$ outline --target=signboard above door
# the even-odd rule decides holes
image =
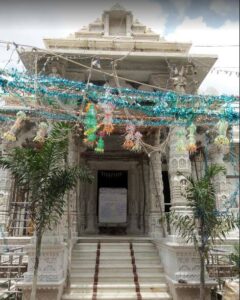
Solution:
[[[125,224],[127,221],[127,189],[125,188],[100,188],[99,191],[99,223],[104,224]]]

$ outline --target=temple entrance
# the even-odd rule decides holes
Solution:
[[[123,170],[99,170],[98,173],[97,206],[97,210],[98,228],[100,234],[104,234],[119,235],[126,234],[128,214],[128,172]]]

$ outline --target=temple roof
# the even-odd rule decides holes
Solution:
[[[123,6],[118,3],[116,3],[116,4],[112,6],[110,10],[113,11],[126,11],[126,10]]]
[[[169,78],[173,68],[180,70],[183,66],[187,70],[190,66],[193,70],[192,74],[187,75],[189,84],[186,88],[186,93],[194,93],[201,83],[218,57],[211,55],[188,54],[192,43],[169,42],[136,19],[131,11],[127,10],[119,4],[116,4],[108,10],[103,11],[102,16],[98,18],[87,26],[65,38],[45,38],[44,42],[47,49],[38,52],[38,69],[50,74],[54,63],[60,76],[73,80],[87,81],[88,75],[88,68],[85,66],[90,66],[92,57],[98,57],[101,62],[101,68],[111,75],[112,73],[112,66],[109,61],[118,60],[118,74],[125,78],[141,82],[145,82],[170,89],[174,89],[173,83],[169,83]],[[28,70],[32,71],[33,66],[35,66],[35,54],[30,51],[20,52],[21,59]],[[94,71],[91,78],[93,82],[103,81],[103,75]],[[59,61],[49,60],[46,64],[47,56],[58,56]],[[126,86],[126,82],[122,86]]]

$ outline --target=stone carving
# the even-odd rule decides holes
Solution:
[[[53,66],[51,69],[51,73],[47,76],[51,77],[55,77],[57,78],[61,77],[59,73],[58,74],[58,70],[57,67]]]
[[[195,252],[192,252],[188,251],[186,252],[179,252],[175,255],[177,255],[177,269],[175,273],[175,276],[176,280],[183,279],[189,281],[195,281],[199,280],[200,272],[199,273],[200,265],[200,261],[198,257]]]
[[[214,183],[216,191],[216,206],[218,210],[225,210],[224,204],[228,198],[230,194],[229,187],[227,183],[227,181],[226,174],[222,173],[221,173],[214,177]],[[225,167],[224,156],[226,154],[225,150],[227,149],[219,147],[217,146],[219,145],[211,144],[209,147],[209,155],[211,160],[213,164],[216,164],[221,165]]]

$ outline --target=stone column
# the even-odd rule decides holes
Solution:
[[[143,233],[144,231],[144,222],[143,209],[145,192],[144,187],[145,189],[143,178],[144,174],[143,173],[143,167],[140,165],[138,165],[138,178],[137,176],[138,182],[138,195],[139,195],[137,203],[138,215],[138,227],[140,232]]]
[[[131,33],[132,20],[132,17],[129,13],[126,17],[126,36],[131,36],[132,31]]]
[[[240,208],[229,208],[228,204],[226,203],[229,199],[231,192],[228,185],[227,180],[226,173],[225,175],[222,171],[221,173],[220,173],[214,178],[214,182],[216,194],[216,206],[217,210],[221,212],[228,211],[228,208],[238,219],[239,209]],[[209,152],[208,150],[210,160],[212,164],[216,164],[222,166],[226,168],[227,167],[223,159],[225,154],[229,153],[229,148],[225,145],[221,145],[211,144],[209,147]],[[236,242],[240,241],[239,240],[239,230],[237,227],[228,233],[227,238],[229,240],[233,240]]]
[[[143,187],[146,189],[145,192],[145,203],[143,203],[143,214],[144,230],[145,228],[144,233],[148,233],[150,232],[149,227],[149,213],[150,195],[149,177],[150,168],[148,163],[146,162],[148,161],[144,161],[143,168],[143,178],[145,186]]]
[[[9,217],[7,212],[11,195],[12,178],[11,173],[7,170],[0,168],[0,208],[1,212],[0,217],[0,236],[5,236],[6,232],[6,229]],[[5,155],[8,150],[9,146],[9,143],[8,143],[3,140],[1,145],[0,152],[1,150],[3,156]]]
[[[78,180],[76,194],[76,224],[78,236],[79,236],[84,233],[85,230],[87,226],[86,221],[87,208],[88,198],[87,190],[89,186],[89,184],[85,182],[80,182],[82,181]],[[77,152],[77,165],[81,167],[85,165],[86,164],[85,160],[81,155],[86,149],[85,145],[78,143]]]
[[[77,216],[76,212],[77,208],[76,209],[77,191],[77,187],[76,187],[70,191],[67,197],[68,197],[70,212],[70,223],[69,225],[71,226],[72,236],[73,237],[77,235]],[[78,150],[78,146],[75,139],[73,135],[72,134],[69,138],[69,142],[68,159],[68,163],[70,167],[73,167],[78,165],[78,154],[79,156]]]
[[[161,214],[164,210],[163,182],[162,179],[162,169],[161,152],[153,152],[149,158],[149,235],[155,238],[158,238],[164,236],[165,232],[162,227],[159,221],[162,216]],[[160,132],[158,129],[154,137],[154,145],[159,145],[160,141]]]
[[[106,13],[104,16],[104,36],[109,36],[109,14]]]
[[[139,200],[137,191],[138,187],[138,171],[136,166],[134,166],[131,170],[130,168],[129,176],[129,180],[128,184],[129,188],[129,208],[128,206],[129,212],[128,217],[129,221],[128,230],[129,233],[137,233],[139,232],[138,223],[138,200]]]
[[[79,191],[77,202],[77,220],[78,236],[80,236],[85,231],[86,227],[86,208],[87,210],[86,203],[87,203],[86,198],[86,183],[84,183],[80,182],[79,185],[78,191]]]
[[[216,193],[216,208],[221,211],[225,210],[224,204],[225,202],[228,198],[230,193],[229,193],[226,175],[222,172],[215,176],[214,181]],[[227,154],[228,150],[228,147],[224,146],[220,146],[213,144],[212,143],[209,147],[209,157],[211,161],[212,164],[216,164],[220,166],[226,167],[226,166],[223,159],[225,154]]]
[[[92,184],[87,184],[87,227],[85,232],[88,233],[97,233],[97,217],[96,213],[97,205],[97,170],[90,167],[90,168],[95,179]]]
[[[182,138],[183,142],[183,145],[186,145],[186,133],[186,129],[177,127],[175,127],[171,133],[169,145],[169,166],[170,184],[170,188],[172,208],[170,208],[180,214],[184,214],[189,213],[189,209],[187,206],[187,199],[183,196],[187,182],[184,176],[191,176],[191,162],[189,158],[189,152],[185,149],[178,149],[177,144],[179,140],[179,130],[181,130],[183,134],[185,134]],[[179,175],[178,172],[180,172],[184,175]]]

